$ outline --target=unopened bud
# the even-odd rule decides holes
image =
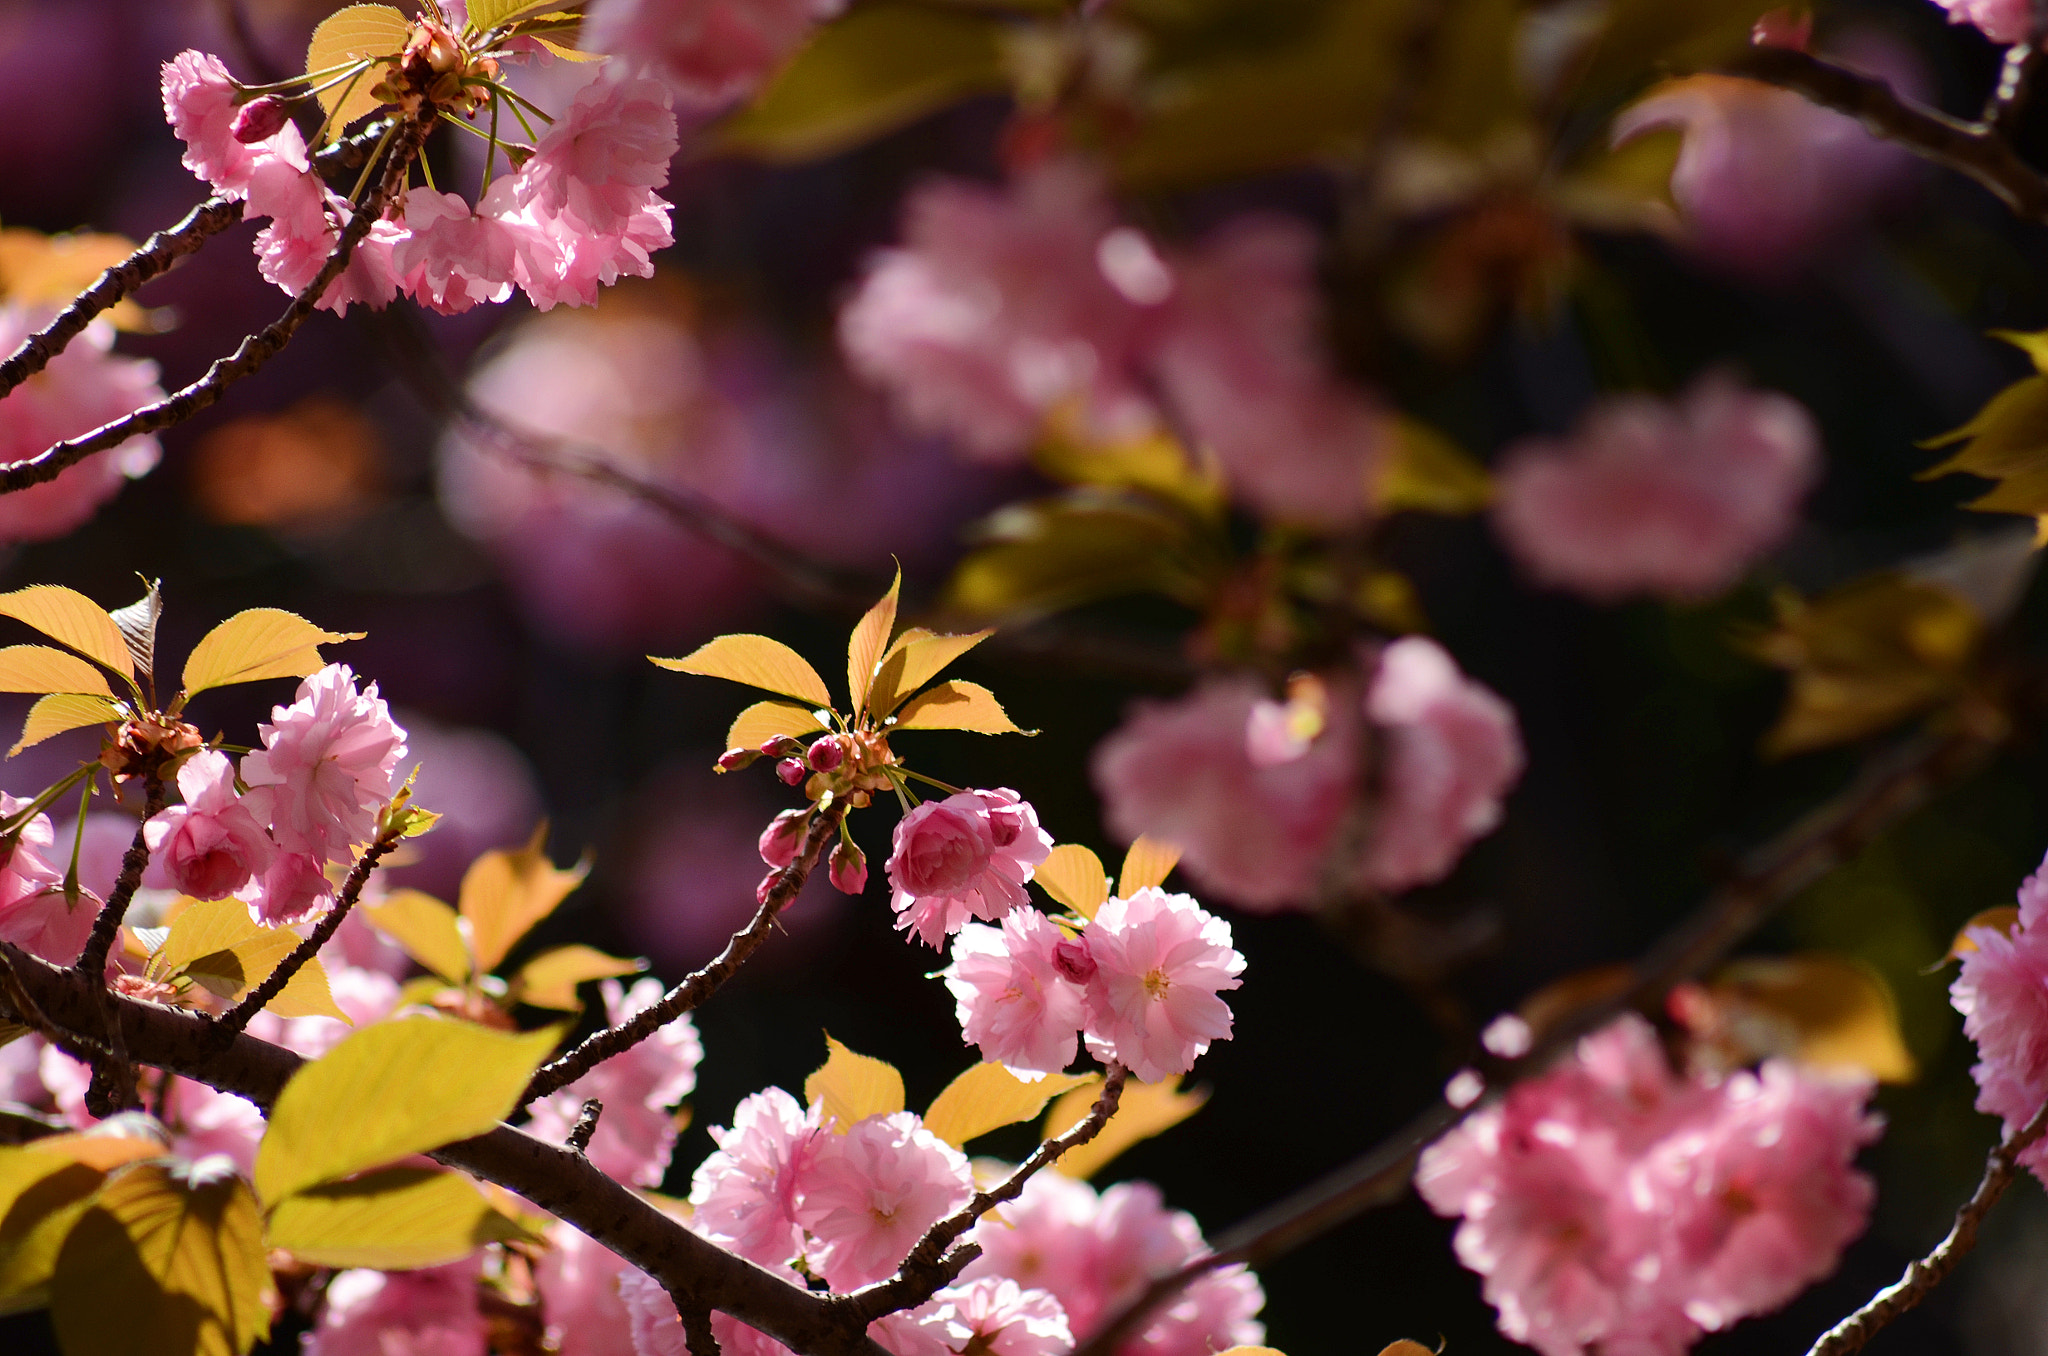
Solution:
[[[809,813],[808,809],[787,810],[777,815],[760,837],[758,845],[761,858],[770,866],[780,868],[788,865],[793,861],[804,834],[805,822]]]
[[[267,139],[281,130],[289,120],[288,106],[274,95],[266,95],[240,107],[232,122],[231,131],[235,139],[242,144],[250,144]]]
[[[815,741],[808,749],[807,760],[811,768],[819,772],[830,772],[841,764],[844,758],[844,748],[835,736],[825,736]]]
[[[779,758],[801,751],[801,745],[789,735],[777,734],[763,741],[758,747],[760,756]]]
[[[1098,967],[1089,950],[1084,936],[1079,938],[1062,940],[1054,945],[1052,952],[1053,966],[1063,977],[1076,984],[1086,985],[1095,975]]]
[[[867,863],[864,853],[856,846],[844,840],[834,846],[829,858],[829,877],[833,886],[843,893],[850,895],[859,895],[865,890],[868,874]]]
[[[777,763],[776,774],[785,784],[794,787],[800,785],[807,777],[809,770],[805,763],[795,758],[786,758]]]
[[[742,769],[750,765],[761,756],[757,750],[742,748],[736,748],[727,751],[718,758],[716,765],[717,772],[723,773]]]
[[[782,869],[778,868],[767,873],[758,884],[756,890],[757,905],[766,903],[770,895],[784,876]]]

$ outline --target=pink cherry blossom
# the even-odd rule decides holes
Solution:
[[[2034,31],[2035,13],[2031,0],[1934,0],[1949,13],[1951,23],[1974,25],[1994,42],[2010,44],[2028,41]]]
[[[797,48],[817,22],[840,9],[839,0],[593,0],[580,38],[592,50],[611,53],[666,82],[679,100],[702,105],[718,104],[751,91]]]
[[[261,1111],[251,1102],[233,1094],[222,1092],[198,1081],[166,1074],[169,1084],[157,1113],[171,1132],[173,1150],[182,1157],[195,1160],[212,1153],[228,1156],[243,1175],[252,1175],[257,1148],[266,1125]]]
[[[249,175],[247,216],[272,218],[254,241],[260,274],[286,292],[296,294],[310,285],[337,244],[339,232],[327,209],[328,192],[318,176],[310,172],[303,160],[296,164],[279,155],[260,158]]]
[[[796,1195],[796,1217],[816,1241],[809,1254],[811,1264],[835,1291],[845,1291],[891,1276],[926,1229],[967,1202],[974,1188],[966,1157],[925,1130],[915,1113],[899,1112],[867,1117],[842,1134],[820,1135]]]
[[[617,1286],[629,1318],[630,1348],[637,1356],[692,1356],[674,1303],[660,1284],[647,1274],[629,1267],[622,1272]],[[714,1312],[710,1324],[722,1352],[733,1356],[792,1356],[788,1349],[765,1334],[721,1312]],[[802,1287],[802,1278],[785,1267],[775,1271],[782,1279]],[[607,1356],[624,1356],[614,1348]]]
[[[2048,1100],[2048,920],[2048,860],[2019,889],[2019,918],[2009,934],[1989,925],[1970,928],[1965,935],[1975,948],[1962,953],[1960,972],[1951,987],[1952,1003],[1963,1016],[1965,1033],[1976,1043],[1978,1059],[1971,1072],[1978,1086],[1977,1110],[2001,1117],[2008,1137],[2027,1124]],[[2019,1159],[2048,1182],[2048,1149],[2038,1142]]]
[[[1231,1012],[1218,993],[1238,988],[1245,958],[1233,949],[1230,924],[1204,911],[1190,896],[1146,886],[1127,898],[1113,898],[1103,904],[1081,935],[1096,969],[1086,988],[1087,1042],[1092,1054],[1124,1064],[1139,1081],[1154,1082],[1188,1070],[1213,1041],[1231,1038]]]
[[[599,77],[576,93],[569,109],[538,143],[535,152],[517,174],[513,194],[520,205],[534,210],[537,218],[570,217],[582,230],[602,234],[621,230],[645,203],[649,192],[667,183],[670,161],[678,147],[677,124],[667,89],[653,79],[608,79]]]
[[[1365,877],[1376,888],[1392,892],[1439,880],[1448,873],[1467,844],[1491,831],[1501,819],[1501,798],[1522,772],[1523,754],[1513,710],[1489,689],[1463,675],[1450,655],[1432,639],[1410,635],[1387,646],[1365,697],[1366,714],[1379,733],[1382,789],[1365,858]]]
[[[898,822],[887,867],[898,930],[914,929],[922,940],[935,948],[971,916],[991,923],[1027,901],[1023,885],[1031,879],[1036,865],[1050,855],[1052,840],[1038,825],[1035,811],[1012,790],[971,790],[917,806]]]
[[[1084,1021],[1083,990],[1060,973],[1053,950],[1065,939],[1061,929],[1035,908],[1013,909],[997,928],[967,923],[955,936],[944,982],[955,997],[964,1040],[979,1047],[984,1060],[1001,1063],[1027,1082],[1067,1068],[1077,1055],[1077,1034]]]
[[[1746,390],[1726,375],[1708,375],[1673,403],[1638,394],[1608,397],[1594,406],[1569,440],[1530,439],[1510,449],[1499,467],[1495,526],[1511,555],[1535,580],[1604,601],[1645,593],[1681,600],[1710,597],[1735,583],[1752,561],[1787,537],[1796,520],[1797,505],[1822,469],[1818,430],[1807,410],[1786,395]]]
[[[176,780],[185,803],[163,810],[146,825],[146,840],[153,857],[162,859],[177,889],[203,901],[228,896],[269,867],[277,849],[235,790],[233,765],[225,754],[207,748],[194,754],[179,767]]]
[[[614,1179],[644,1187],[660,1184],[679,1133],[671,1109],[694,1088],[703,1050],[693,1023],[686,1014],[658,1029],[655,1034],[533,1106],[531,1129],[543,1138],[555,1140],[568,1136],[586,1099],[597,1098],[606,1108],[586,1153],[591,1162]],[[662,997],[663,985],[657,978],[643,977],[625,991],[616,980],[604,980],[601,986],[608,1025],[615,1025],[654,1005]]]
[[[1253,758],[1253,720],[1266,693],[1258,681],[1241,677],[1211,677],[1177,701],[1137,703],[1123,725],[1097,746],[1091,763],[1109,831],[1126,840],[1145,835],[1175,844],[1183,850],[1182,867],[1200,884],[1251,910],[1270,911],[1305,901],[1315,894],[1323,861],[1357,777],[1356,719],[1351,702],[1332,701],[1328,727],[1290,759]]]
[[[334,884],[326,875],[323,859],[309,852],[280,852],[273,857],[265,872],[237,890],[236,895],[251,904],[258,918],[267,925],[285,925],[303,921],[324,910],[334,895]]]
[[[534,1280],[546,1322],[546,1337],[557,1356],[622,1356],[632,1349],[632,1318],[620,1293],[620,1279],[634,1270],[622,1259],[568,1224],[556,1221],[547,1228],[549,1247],[534,1267]]]
[[[528,244],[536,229],[527,220],[491,208],[510,205],[511,180],[500,180],[476,209],[458,194],[415,188],[406,197],[403,225],[407,235],[393,244],[392,263],[403,290],[426,306],[445,314],[460,313],[480,303],[502,302],[510,296],[520,267],[522,246]]]
[[[405,734],[393,721],[374,683],[360,692],[348,666],[330,664],[301,682],[294,705],[274,707],[271,722],[257,727],[264,746],[244,756],[240,775],[250,789],[244,802],[259,820],[270,825],[274,839],[286,853],[305,853],[328,861],[347,862],[352,844],[367,842],[374,832],[376,813],[394,792],[393,772],[405,752]]]
[[[1058,1300],[1045,1290],[1020,1288],[1011,1278],[985,1277],[939,1291],[930,1325],[937,1329],[945,1349],[954,1353],[988,1353],[992,1356],[1062,1356],[1074,1346],[1066,1316]]]
[[[638,188],[633,205],[621,212],[618,228],[607,231],[593,230],[565,216],[535,218],[529,208],[512,218],[521,228],[514,235],[519,251],[518,284],[538,310],[548,311],[558,304],[585,306],[595,304],[599,287],[608,286],[627,276],[646,278],[654,276],[653,253],[672,244],[671,206],[651,190]]]
[[[735,1110],[731,1128],[710,1130],[718,1149],[695,1170],[690,1196],[693,1227],[710,1239],[763,1266],[784,1266],[803,1251],[803,1236],[795,1216],[795,1193],[822,1131],[816,1114],[808,1114],[787,1091],[773,1087],[745,1098]]]
[[[240,198],[249,191],[251,173],[267,160],[279,157],[297,162],[298,169],[306,169],[304,138],[288,119],[268,136],[245,144],[233,134],[237,110],[235,85],[219,58],[189,49],[162,66],[161,81],[165,114],[172,128],[186,145],[182,163],[226,197]],[[259,215],[269,214],[267,209],[251,207]]]
[[[340,957],[339,948],[331,947],[322,952],[331,997],[349,1020],[349,1025],[328,1016],[299,1017],[280,1020],[274,1033],[263,1036],[309,1060],[323,1056],[353,1031],[388,1017],[396,1007],[401,991],[397,980],[383,971],[361,968]]]
[[[485,1356],[488,1346],[485,1320],[478,1306],[479,1255],[438,1268],[399,1272],[351,1270],[338,1273],[328,1285],[319,1321],[302,1340],[302,1356]]]
[[[327,289],[318,304],[321,309],[344,315],[352,303],[380,310],[397,296],[399,280],[395,257],[397,244],[406,237],[405,229],[390,220],[380,219],[371,225],[366,236],[357,243],[348,265]],[[335,214],[339,229],[349,223],[352,214],[338,197],[330,194],[328,206]]]
[[[62,889],[64,871],[48,860],[54,844],[54,828],[46,814],[37,814],[23,827],[0,869],[0,941],[7,941],[56,964],[70,964],[78,958],[98,913],[97,899],[83,893],[74,905],[65,899]],[[17,814],[31,802],[0,792],[0,819]]]

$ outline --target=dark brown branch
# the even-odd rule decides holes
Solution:
[[[1632,979],[1625,991],[1568,1012],[1538,1035],[1534,1048],[1517,1060],[1482,1062],[1488,1096],[1462,1109],[1440,1099],[1387,1139],[1342,1167],[1218,1236],[1214,1253],[1152,1283],[1139,1297],[1111,1316],[1077,1348],[1075,1356],[1108,1356],[1152,1309],[1206,1273],[1235,1263],[1260,1265],[1406,1193],[1420,1152],[1520,1079],[1540,1073],[1580,1039],[1625,1011],[1654,1009],[1673,985],[1706,971],[1794,896],[1927,802],[1936,791],[1955,784],[1982,766],[2010,734],[2002,728],[1919,735],[1872,759],[1849,788],[1796,822],[1750,855],[1732,877],[1632,966]]]
[[[934,1224],[911,1250],[896,1276],[847,1295],[848,1306],[865,1322],[920,1304],[957,1277],[962,1269],[980,1255],[980,1246],[970,1243],[954,1249],[952,1245],[983,1216],[1000,1204],[1016,1199],[1030,1179],[1065,1153],[1095,1138],[1115,1113],[1129,1072],[1123,1065],[1111,1064],[1101,1092],[1088,1115],[1060,1135],[1043,1141],[1002,1183],[986,1191],[978,1191],[958,1212]]]
[[[431,105],[422,104],[423,112],[406,123],[395,140],[382,178],[365,203],[356,208],[335,249],[309,285],[297,295],[280,318],[255,335],[247,336],[232,354],[213,362],[202,377],[170,396],[80,436],[56,444],[31,459],[0,465],[0,494],[15,492],[49,481],[90,454],[114,447],[133,437],[173,426],[217,402],[231,385],[256,372],[285,347],[353,257],[354,250],[389,203],[403,188],[407,171],[434,122]]]
[[[150,857],[146,834],[148,822],[164,809],[165,789],[160,772],[153,770],[145,775],[145,801],[142,820],[122,859],[121,871],[112,890],[95,920],[93,928],[76,963],[81,972],[98,977],[102,975],[127,909],[140,885]]]
[[[402,835],[393,832],[368,845],[351,869],[333,906],[319,920],[309,934],[259,983],[214,1022],[222,1037],[243,1031],[254,1016],[279,995],[292,979],[329,941],[359,899],[369,877],[383,857],[395,849]]]
[[[522,1107],[571,1084],[598,1065],[650,1037],[662,1027],[695,1008],[719,988],[768,937],[780,912],[795,899],[828,846],[836,839],[843,808],[836,807],[814,818],[796,858],[769,876],[773,883],[765,892],[750,923],[732,935],[719,955],[703,968],[686,977],[654,1004],[622,1023],[593,1034],[564,1055],[538,1069],[518,1104]]]
[[[598,1127],[603,1108],[602,1102],[594,1097],[583,1102],[577,1119],[565,1140],[565,1146],[580,1154],[587,1154],[589,1145]]]
[[[699,1237],[565,1147],[547,1143],[517,1129],[502,1125],[490,1133],[436,1150],[436,1159],[511,1191],[571,1225],[652,1276],[683,1303],[726,1312],[806,1356],[888,1356],[832,1298],[803,1290]],[[199,1014],[115,995],[135,1060],[240,1096],[267,1110],[303,1061],[296,1053],[242,1033],[222,1042],[216,1025]],[[22,990],[55,1027],[73,1033],[97,1028],[99,996],[107,992],[71,967],[58,967],[2,942],[0,956],[19,978]],[[0,1000],[0,1017],[20,1017],[12,1000]]]
[[[687,1349],[691,1356],[720,1356],[720,1346],[711,1325],[711,1309],[693,1304],[680,1304],[678,1310],[679,1318],[684,1329]]]
[[[1867,129],[1924,158],[1975,180],[1999,197],[2018,215],[2031,221],[2048,221],[2048,179],[2027,164],[2002,135],[2007,122],[2016,112],[2024,84],[2015,81],[2008,108],[1994,95],[1992,113],[1998,122],[1967,122],[1898,95],[1886,82],[1784,47],[1753,47],[1730,69],[1739,74],[1798,92],[1814,102],[1857,118]]]
[[[1859,1351],[1874,1334],[1904,1312],[1918,1305],[1974,1247],[1983,1220],[2019,1172],[2018,1158],[2048,1133],[2048,1104],[2029,1122],[1998,1145],[1988,1154],[1984,1175],[1975,1192],[1959,1211],[1947,1236],[1924,1258],[1910,1262],[1900,1280],[1878,1292],[1866,1304],[1840,1322],[1814,1343],[1807,1356],[1844,1356]]]

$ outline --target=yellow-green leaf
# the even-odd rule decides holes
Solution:
[[[510,980],[509,995],[513,1001],[564,1011],[577,1011],[581,1006],[576,993],[577,985],[587,981],[635,974],[645,968],[645,962],[613,956],[586,945],[574,944],[549,949],[530,960]]]
[[[1096,1081],[1091,1074],[1050,1074],[1027,1084],[1000,1064],[983,1062],[971,1068],[952,1081],[933,1101],[923,1118],[927,1129],[939,1138],[957,1148],[989,1131],[1035,1117],[1051,1098],[1082,1084]]]
[[[107,698],[83,694],[56,693],[42,697],[31,706],[19,738],[6,755],[10,758],[23,750],[58,734],[82,727],[121,721],[123,710]]]
[[[1380,512],[1411,510],[1448,515],[1477,513],[1491,502],[1494,487],[1486,468],[1443,434],[1419,421],[1403,416],[1393,421],[1392,453],[1380,475],[1375,497]]]
[[[119,674],[132,677],[133,667],[127,643],[111,614],[80,592],[59,586],[36,585],[0,595],[0,615],[13,617]]]
[[[1209,1094],[1203,1089],[1182,1093],[1178,1078],[1159,1083],[1126,1082],[1116,1113],[1093,1139],[1063,1154],[1054,1164],[1063,1174],[1080,1179],[1091,1177],[1128,1148],[1185,1120],[1205,1103]],[[1061,1096],[1049,1111],[1041,1135],[1050,1139],[1075,1125],[1089,1113],[1096,1099],[1098,1079],[1075,1089]]]
[[[544,821],[524,848],[494,850],[479,857],[464,874],[457,908],[468,925],[471,952],[479,972],[493,970],[522,936],[557,907],[564,898],[581,884],[590,867],[587,859],[568,871],[555,868],[543,849],[547,826]]]
[[[869,692],[877,677],[881,659],[888,647],[894,629],[901,581],[901,571],[899,566],[887,592],[863,617],[850,634],[848,648],[848,665],[849,701],[856,717],[866,710]]]
[[[352,1026],[353,1021],[334,999],[328,977],[319,957],[315,955],[293,973],[284,986],[266,1006],[264,1010],[284,1018],[323,1017],[335,1019]]]
[[[806,1079],[804,1087],[807,1104],[819,1108],[836,1133],[844,1133],[856,1123],[871,1115],[892,1113],[904,1109],[905,1097],[902,1077],[894,1067],[881,1060],[857,1054],[827,1034],[828,1061]]]
[[[402,51],[411,33],[411,22],[398,9],[379,4],[356,4],[340,9],[319,24],[310,37],[305,69],[310,73],[322,72],[361,59],[396,56]],[[330,116],[330,133],[335,135],[352,122],[377,108],[380,102],[369,93],[382,75],[374,66],[352,82],[345,81],[321,92],[318,100]]]
[[[463,984],[471,973],[470,955],[454,908],[414,888],[393,891],[381,903],[364,906],[369,921],[401,946],[415,960],[450,983]]]
[[[490,1131],[511,1112],[536,1066],[552,1051],[560,1035],[557,1027],[524,1034],[500,1033],[471,1023],[416,1016],[368,1026],[348,1036],[324,1057],[300,1068],[275,1102],[255,1163],[255,1183],[264,1201],[274,1204],[300,1190]]]
[[[1057,411],[1032,453],[1033,464],[1050,477],[1071,485],[1087,485],[1136,490],[1178,505],[1201,518],[1218,518],[1228,499],[1221,465],[1212,457],[1195,458],[1171,432],[1155,428],[1133,436],[1106,440],[1090,427],[1079,410],[1072,419]]]
[[[831,706],[831,697],[823,680],[809,664],[790,647],[768,637],[750,634],[736,634],[718,637],[681,659],[649,658],[655,665],[677,671],[723,678],[786,696],[814,708]]]
[[[1143,888],[1162,886],[1183,854],[1178,846],[1141,835],[1129,846],[1119,874],[1118,895],[1127,899]]]
[[[1055,900],[1084,917],[1092,918],[1109,896],[1109,881],[1100,859],[1093,851],[1079,844],[1062,844],[1053,848],[1047,859],[1036,866],[1033,880]]]
[[[340,1268],[416,1269],[460,1260],[485,1244],[525,1236],[516,1223],[494,1208],[478,1186],[458,1172],[399,1165],[287,1197],[270,1213],[268,1241],[308,1264]]]
[[[587,52],[568,47],[538,35],[532,35],[545,49],[558,58],[574,63],[587,63],[605,60],[607,54]]]
[[[210,688],[280,677],[304,677],[321,669],[326,663],[317,646],[364,638],[364,633],[338,633],[322,629],[291,612],[273,608],[246,609],[216,626],[193,648],[184,665],[182,684],[187,697]]]
[[[472,0],[467,12],[469,32],[485,32],[527,12],[556,7],[557,0]]]
[[[175,909],[164,943],[151,955],[147,973],[153,978],[166,980],[181,972],[190,963],[260,935],[264,929],[251,918],[247,903],[231,898],[208,901],[183,900]]]
[[[725,749],[757,749],[770,738],[780,735],[797,737],[827,728],[810,709],[779,701],[761,701],[744,709],[729,727]]]
[[[1893,993],[1876,971],[1845,956],[1817,954],[1742,959],[1722,968],[1704,990],[1717,1017],[1715,1028],[1743,1044],[1742,1054],[1758,1058],[1781,1054],[1822,1070],[1857,1070],[1885,1082],[1901,1083],[1913,1080],[1917,1067],[1904,1043]]]
[[[0,648],[0,691],[27,693],[69,693],[97,695],[112,699],[114,695],[103,673],[91,664],[67,652],[46,646],[18,645]]]
[[[905,730],[924,729],[962,730],[987,734],[1036,734],[1021,729],[1012,722],[991,692],[981,685],[961,680],[950,680],[932,687],[912,698],[902,706],[894,722],[894,728]]]
[[[230,947],[194,958],[181,968],[182,975],[224,1000],[233,1001],[264,980],[302,940],[286,928],[266,928]]]
[[[900,704],[954,661],[994,633],[989,629],[958,635],[935,634],[921,628],[909,628],[898,637],[884,657],[868,695],[868,707],[878,719],[893,713]]]
[[[106,1172],[126,1162],[164,1155],[165,1145],[144,1140],[84,1134],[59,1136],[23,1147],[0,1149],[0,1253],[0,1314],[19,1312],[47,1304],[47,1284],[64,1237],[104,1180]]]
[[[65,1238],[50,1285],[52,1316],[66,1356],[124,1356],[143,1351],[177,1352],[182,1356],[240,1356],[269,1331],[272,1284],[256,1202],[223,1155],[186,1167],[160,1162],[138,1164],[114,1175]]]

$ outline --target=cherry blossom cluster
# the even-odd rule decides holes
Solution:
[[[1503,797],[1522,772],[1523,752],[1513,710],[1492,691],[1463,674],[1446,650],[1427,637],[1409,636],[1385,645],[1363,678],[1341,674],[1310,687],[1311,699],[1277,700],[1253,677],[1215,676],[1174,702],[1144,702],[1094,753],[1094,777],[1111,831],[1128,838],[1148,835],[1183,847],[1183,865],[1198,882],[1241,906],[1260,911],[1311,907],[1319,895],[1349,809],[1360,795],[1369,797],[1370,825],[1359,861],[1343,864],[1371,888],[1392,892],[1439,880],[1449,873],[1467,846],[1497,826]]]
[[[843,0],[595,0],[587,6],[580,41],[591,50],[609,53],[665,83],[682,106],[712,109],[750,93],[803,42],[816,24],[841,10]]]
[[[1865,1108],[1874,1086],[1866,1076],[1822,1075],[1780,1059],[1720,1078],[1674,1075],[1650,1024],[1632,1015],[1581,1041],[1572,1059],[1542,1076],[1522,1082],[1423,1153],[1416,1188],[1438,1213],[1462,1219],[1453,1242],[1460,1261],[1481,1275],[1503,1333],[1550,1356],[1600,1351],[1678,1356],[1703,1335],[1775,1308],[1834,1269],[1842,1250],[1864,1228],[1875,1189],[1852,1161],[1882,1126]]]
[[[1004,190],[945,180],[917,190],[905,206],[904,244],[879,255],[839,317],[842,345],[854,368],[887,388],[911,424],[950,435],[972,456],[1003,461],[1025,453],[1052,420],[1090,441],[1141,438],[1171,425],[1213,455],[1243,499],[1267,515],[1320,527],[1357,520],[1369,507],[1392,437],[1389,415],[1376,400],[1338,378],[1322,345],[1314,234],[1298,222],[1272,215],[1239,218],[1187,250],[1163,248],[1139,229],[1118,222],[1100,171],[1078,160],[1053,160],[1024,171]]]
[[[380,309],[402,293],[443,314],[508,299],[516,287],[538,308],[593,304],[599,288],[626,276],[652,276],[651,253],[672,243],[668,203],[658,195],[679,141],[668,89],[659,82],[599,69],[537,143],[522,150],[517,170],[489,181],[474,203],[458,193],[413,187],[371,229],[318,304],[339,313],[356,303]],[[313,169],[300,129],[266,100],[244,103],[245,92],[216,57],[189,50],[163,66],[165,115],[186,146],[184,164],[223,196],[244,201],[246,217],[270,219],[254,242],[262,275],[290,293],[309,287],[333,251],[355,208]],[[454,53],[460,50],[453,35],[438,29]]]
[[[1965,1033],[1976,1043],[1979,1059],[1971,1071],[1979,1089],[1976,1109],[2001,1118],[2007,1136],[2029,1123],[2048,1101],[2048,923],[2048,861],[2021,885],[2017,899],[2017,915],[2008,928],[1984,924],[1967,928],[1960,942],[1961,969],[1951,988],[1952,1003],[1963,1016]],[[2019,1160],[2048,1182],[2048,1150],[2038,1141]]]

